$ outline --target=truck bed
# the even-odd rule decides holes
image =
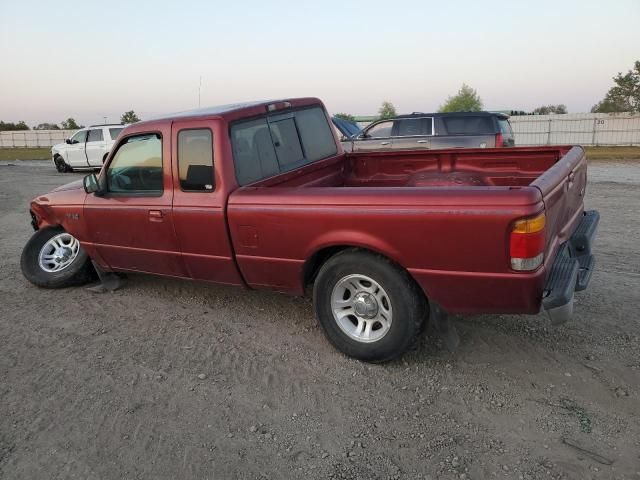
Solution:
[[[530,185],[569,151],[571,146],[557,147],[493,149],[473,149],[370,152],[348,153],[341,161],[324,162],[301,171],[279,176],[260,183],[260,186],[299,187],[517,187]]]
[[[580,222],[584,210],[583,197],[586,184],[586,159],[581,147],[560,147],[352,153],[341,155],[238,189],[228,199],[228,219],[238,264],[248,285],[301,294],[301,281],[308,266],[308,259],[341,245],[360,246],[379,252],[406,268],[430,298],[452,313],[537,313],[540,308],[546,276],[561,244],[569,238]],[[546,213],[544,264],[532,272],[514,272],[510,267],[509,238],[513,221],[536,215]]]

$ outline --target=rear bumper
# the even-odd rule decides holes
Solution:
[[[552,323],[559,324],[566,322],[572,316],[573,308],[574,292],[586,289],[593,273],[595,261],[592,251],[592,247],[600,217],[597,211],[593,210],[584,212],[583,217],[578,227],[571,237],[560,248],[547,277],[542,298],[542,307],[550,316]]]

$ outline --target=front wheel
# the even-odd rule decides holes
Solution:
[[[56,169],[59,173],[72,172],[73,172],[73,169],[65,162],[64,158],[60,155],[56,155],[54,158],[54,162],[56,167]]]
[[[319,322],[327,338],[338,349],[351,357],[370,362],[383,362],[393,359],[408,350],[414,343],[428,314],[428,308],[425,296],[407,272],[383,257],[372,253],[355,250],[345,250],[329,259],[320,269],[314,285],[314,305]]]
[[[61,228],[48,228],[35,232],[24,248],[21,257],[21,266],[22,272],[26,279],[38,286],[48,288],[61,288],[85,283],[91,279],[91,263],[86,253],[82,248],[78,240]]]

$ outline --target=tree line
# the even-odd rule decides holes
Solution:
[[[30,128],[24,121],[14,122],[8,122],[0,121],[0,131],[12,131],[35,130],[77,130],[85,127],[82,125],[78,124],[74,118],[70,117],[59,124],[53,123],[41,123]],[[120,124],[126,124],[135,123],[140,121],[140,119],[136,113],[132,110],[122,113],[120,120]]]
[[[633,68],[625,74],[619,73],[613,78],[614,84],[608,91],[603,99],[592,107],[591,113],[640,112],[640,61],[636,61]],[[467,112],[482,111],[483,103],[476,90],[464,83],[456,94],[448,97],[439,108],[438,112]],[[520,111],[512,111],[511,115],[533,115],[564,114],[569,113],[565,104],[550,104],[537,107],[530,112]],[[377,119],[394,118],[397,114],[394,105],[388,101],[383,101],[378,111]],[[336,117],[355,122],[356,116],[345,113],[337,113]]]

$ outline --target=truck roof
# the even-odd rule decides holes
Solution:
[[[304,97],[302,98],[297,98],[253,101],[221,105],[202,108],[167,114],[152,118],[147,121],[152,122],[166,120],[192,118],[199,118],[224,117],[229,121],[245,117],[255,116],[272,111],[293,107],[297,107],[315,104],[322,104],[320,99],[312,97]],[[140,121],[138,124],[145,123]]]

